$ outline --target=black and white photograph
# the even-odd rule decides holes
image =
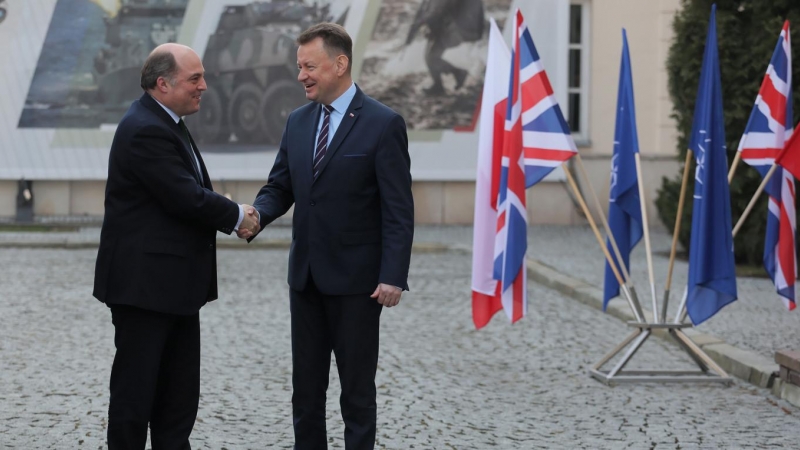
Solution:
[[[359,77],[359,84],[375,98],[400,112],[406,120],[410,130],[430,130],[472,127],[482,90],[489,30],[489,18],[494,17],[501,29],[509,13],[510,0],[384,0],[364,57],[364,65]]]

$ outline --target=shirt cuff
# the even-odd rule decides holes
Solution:
[[[244,210],[242,204],[238,205],[239,210],[239,214],[237,222],[234,228],[234,231],[238,231],[240,225],[244,217]]]

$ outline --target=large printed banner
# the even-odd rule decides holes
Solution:
[[[489,18],[494,18],[502,28],[509,16],[512,0],[109,0],[0,0],[0,38],[4,49],[0,59],[0,179],[105,179],[108,149],[117,123],[129,106],[143,92],[139,86],[140,67],[151,50],[161,43],[178,42],[192,46],[202,57],[209,88],[202,98],[201,111],[186,120],[208,161],[212,177],[227,179],[263,179],[268,171],[289,112],[306,102],[301,85],[297,81],[295,37],[306,27],[322,21],[342,23],[354,39],[354,78],[364,91],[405,116],[412,142],[420,141],[419,149],[447,148],[445,153],[421,172],[423,178],[434,178],[438,163],[443,171],[454,166],[450,155],[467,152],[469,163],[442,179],[474,177],[475,132],[487,50]]]

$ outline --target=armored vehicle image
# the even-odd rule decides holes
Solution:
[[[279,143],[288,114],[307,101],[297,77],[295,39],[302,30],[315,23],[332,20],[329,14],[329,3],[321,7],[317,2],[310,6],[298,0],[274,0],[270,2],[260,1],[242,5],[224,7],[215,32],[210,36],[203,58],[208,89],[203,95],[200,111],[186,119],[196,139],[203,143],[274,144]]]
[[[7,15],[7,11],[5,7],[4,6],[5,0],[0,0],[0,23],[2,23],[5,19]]]
[[[188,0],[122,0],[119,10],[116,15],[110,15],[104,18],[106,27],[105,42],[94,58],[92,72],[96,85],[96,97],[92,103],[103,103],[110,106],[122,104],[126,106],[141,95],[139,84],[141,67],[149,53],[160,44],[177,41]],[[83,94],[88,96],[87,100],[91,100],[91,92]]]

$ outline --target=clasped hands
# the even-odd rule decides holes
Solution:
[[[237,230],[237,236],[242,239],[248,239],[256,235],[260,230],[260,216],[254,207],[243,203],[244,216]]]

